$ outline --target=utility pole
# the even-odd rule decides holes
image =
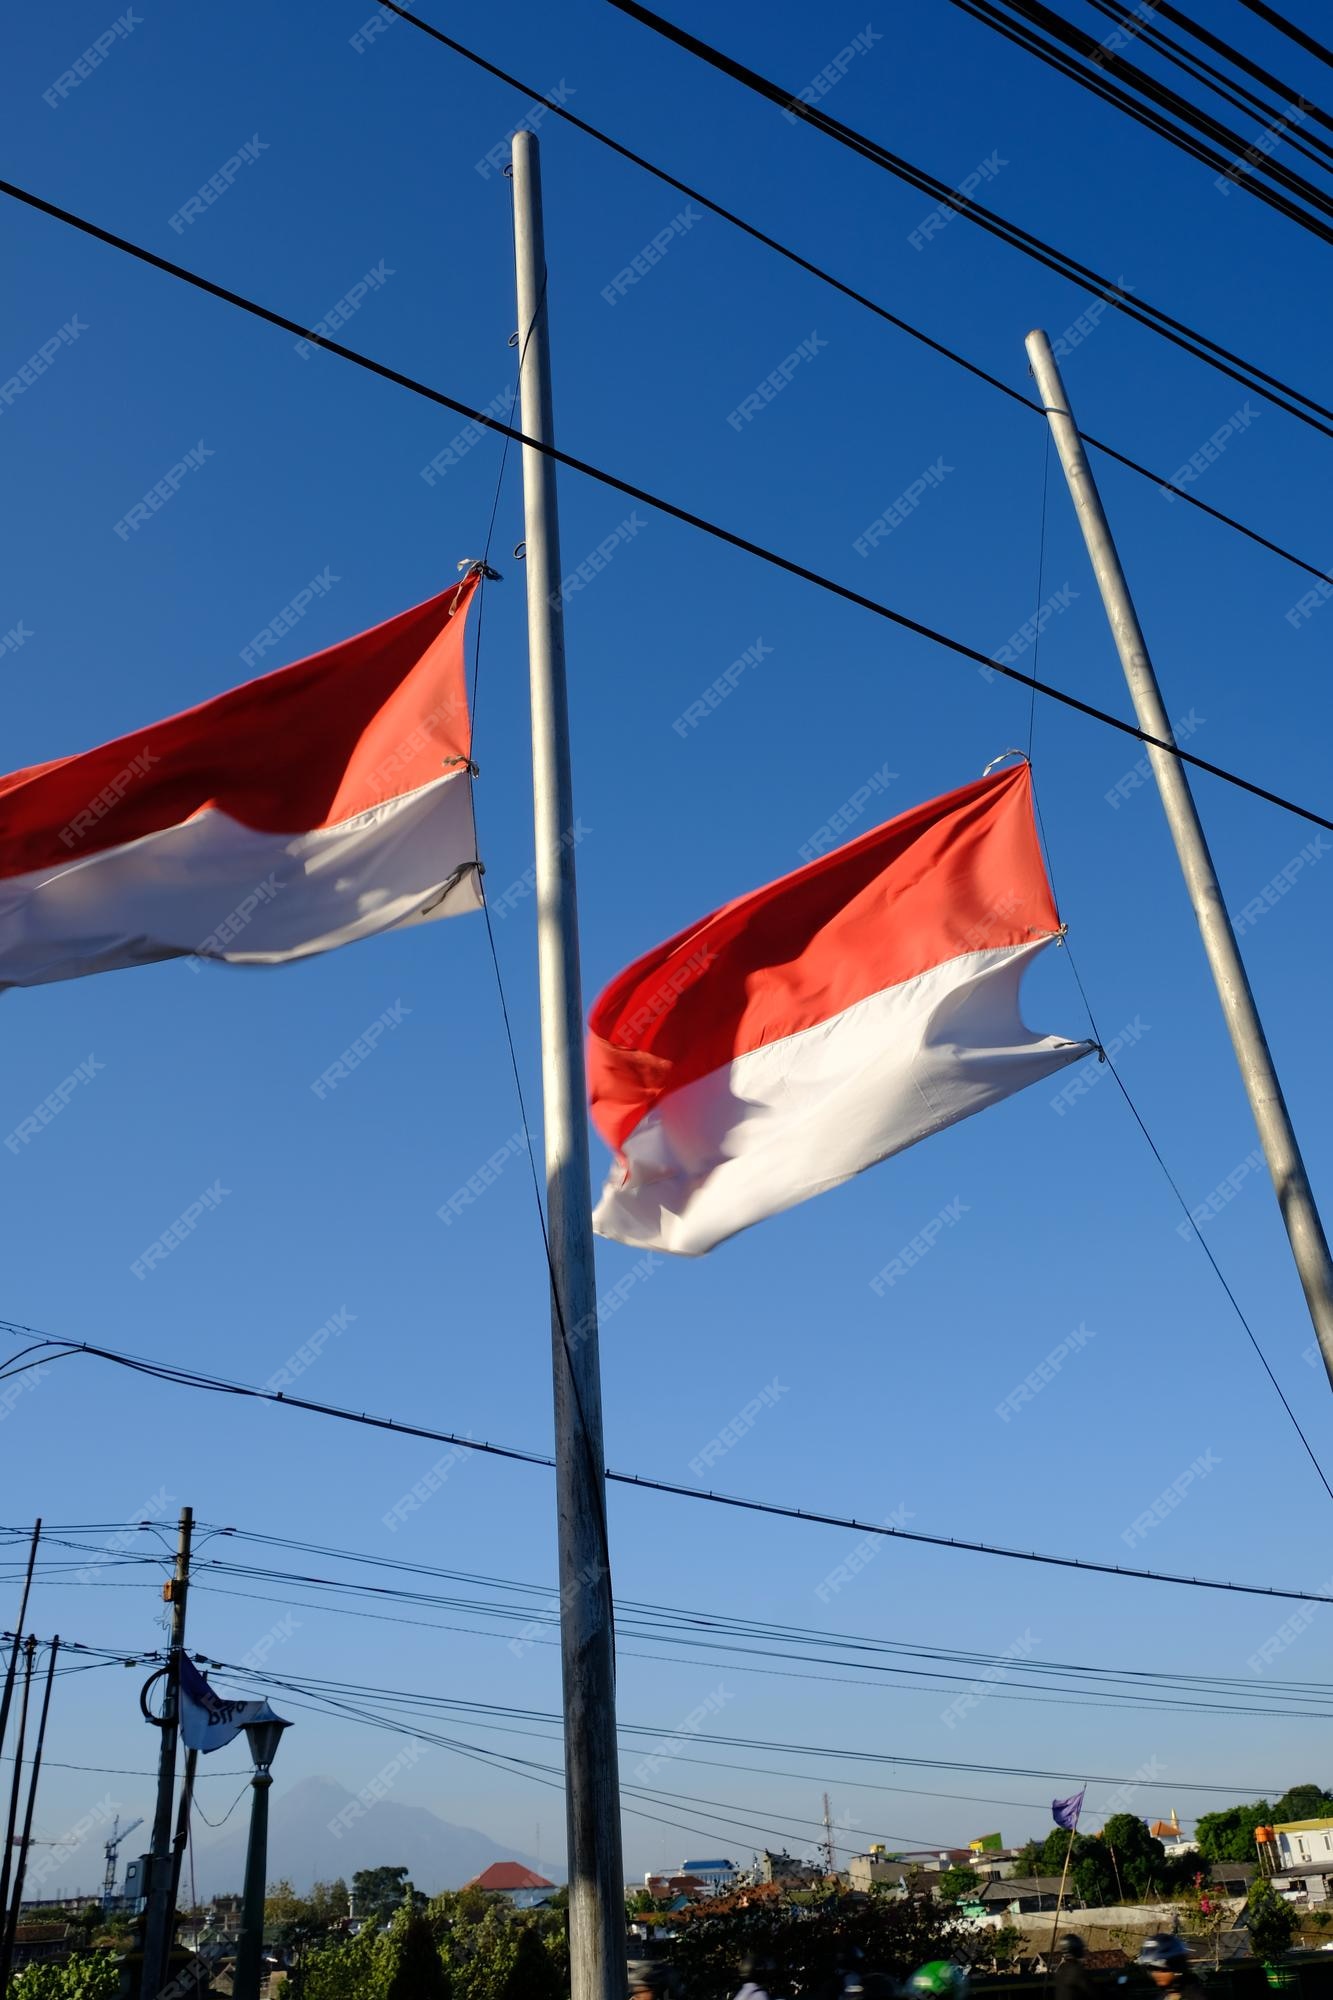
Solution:
[[[1150,744],[1147,749],[1286,1229],[1329,1380],[1333,1386],[1333,1260],[1182,761],[1170,751]],[[1172,729],[1103,506],[1047,335],[1034,329],[1025,344],[1073,501],[1140,726],[1163,743],[1174,745]]]
[[[21,1907],[37,1792],[59,1642],[57,1635],[52,1640],[31,1774],[23,1828],[15,1870],[12,1898],[5,1923],[3,1944],[0,1948],[0,1996],[8,1993],[16,1934]]]
[[[7,1817],[3,1853],[0,1857],[0,1924],[4,1924],[9,1905],[9,1894],[26,1733],[26,1727],[37,1640],[31,1635],[24,1646],[24,1676],[19,1717],[10,1800]]]
[[[170,1650],[164,1688],[157,1796],[150,1849],[150,1865],[140,1992],[141,2000],[156,2000],[165,1982],[170,1958],[173,1902],[172,1813],[179,1718],[180,1657],[183,1649],[193,1520],[192,1510],[186,1506],[180,1514],[175,1572],[171,1582],[163,1586],[163,1597],[172,1607]]]
[[[616,1723],[613,1613],[607,1533],[597,1314],[577,920],[573,804],[554,461],[540,451],[522,448],[534,799],[537,922],[548,1233],[552,1289],[552,1327],[572,2000],[624,2000],[627,1974]],[[547,281],[538,144],[533,134],[519,130],[512,140],[521,425],[526,437],[553,444]]]
[[[830,1877],[836,1874],[836,1858],[829,1793],[824,1792],[823,1799],[824,1853],[826,1872]]]
[[[3,1691],[0,1695],[0,1751],[3,1747],[12,1699],[12,1694],[21,1647],[21,1636],[26,1616],[42,1523],[40,1516],[35,1522],[9,1663],[7,1667]]]

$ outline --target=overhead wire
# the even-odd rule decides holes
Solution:
[[[7,181],[0,181],[0,192],[265,321],[305,338],[371,373],[545,455],[564,466],[842,600],[851,603],[986,670],[1038,691],[1126,736],[1164,750],[1176,758],[1315,825],[1333,832],[1333,820],[1177,745],[1164,740],[1064,690],[1053,687],[813,569],[549,443],[529,437],[498,419],[230,290]]]
[[[606,1468],[607,1482],[745,1512],[970,1553],[1119,1578],[1287,1601],[1333,1603],[1333,1593],[1271,1585],[1245,1584],[995,1545],[973,1538],[942,1535],[820,1510],[699,1488],[649,1475]],[[502,1445],[402,1420],[378,1417],[278,1391],[270,1391],[123,1353],[109,1347],[47,1335],[53,1346],[68,1355],[86,1354],[143,1375],[196,1390],[266,1402],[397,1435],[422,1438],[553,1470],[552,1456],[518,1447]],[[36,1329],[0,1320],[0,1332],[30,1336]]]
[[[543,104],[554,116],[717,216],[840,294],[1005,396],[1012,402],[1044,418],[1042,406],[986,368],[889,309],[710,196],[660,166],[480,54],[416,13],[410,13],[390,0],[384,5],[416,29],[514,90]],[[1321,581],[1327,572],[1232,516],[1088,432],[1079,431],[1084,442],[1112,460]]]
[[[1252,58],[1182,11],[1168,0],[1155,0],[1154,14],[1187,32],[1195,39],[1239,68],[1246,74],[1294,102],[1301,95]],[[1328,129],[1333,130],[1333,115],[1306,99],[1311,117]]]
[[[1267,102],[1247,87],[1165,33],[1143,9],[1133,12],[1124,0],[1085,0],[1085,4],[1142,40],[1145,46],[1210,90],[1237,109],[1260,117],[1271,126],[1284,120],[1284,110]],[[1287,129],[1283,134],[1284,142],[1318,165],[1333,164],[1333,148],[1315,133],[1298,135]],[[1319,109],[1295,91],[1274,81],[1274,85],[1291,106],[1299,99],[1306,107],[1303,116],[1315,116]],[[1237,52],[1231,48],[1227,54],[1233,63],[1240,62]],[[1320,121],[1333,126],[1333,118]]]
[[[1240,4],[1326,65],[1333,67],[1333,53],[1326,46],[1263,0],[1240,0]]]
[[[1333,216],[1333,197],[1173,90],[1112,51],[1037,0],[952,0],[956,7],[1210,167],[1222,169],[1235,185],[1325,241],[1333,243],[1333,230],[1318,215]],[[1213,139],[1222,139],[1231,147],[1230,155],[1191,137],[1188,132],[1139,102],[1107,74],[1125,78],[1132,88]],[[1253,169],[1278,184],[1271,187],[1254,177]],[[1038,27],[1057,38],[1053,41],[1043,40]],[[1312,214],[1298,203],[1303,200],[1320,213]]]
[[[1073,278],[1119,310],[1224,375],[1268,399],[1324,435],[1333,437],[1333,410],[1142,298],[1132,298],[1114,281],[938,179],[821,109],[635,0],[605,0],[607,4],[774,105],[933,198],[1060,275]]]

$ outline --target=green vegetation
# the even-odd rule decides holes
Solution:
[[[10,2000],[113,2000],[120,1990],[121,1980],[118,1960],[110,1954],[74,1954],[65,1964],[37,1963],[26,1967],[15,1976],[9,1987]]]
[[[400,1902],[387,1931],[367,1922],[356,1936],[331,1932],[306,1951],[283,1993],[290,2000],[559,2000],[569,1986],[564,1912],[543,1909],[516,1912],[505,1899],[470,1889],[427,1900]],[[387,1870],[367,1873],[405,1877],[405,1871]]]
[[[1252,1951],[1256,1957],[1270,1964],[1281,1958],[1290,1947],[1300,1921],[1292,1906],[1276,1893],[1269,1882],[1261,1879],[1253,1883],[1248,1899],[1248,1926]]]
[[[936,1891],[941,1901],[951,1903],[970,1898],[980,1889],[982,1878],[973,1870],[959,1866],[943,1870],[939,1877]]]

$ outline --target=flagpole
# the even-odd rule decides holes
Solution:
[[[523,464],[535,834],[537,928],[553,1356],[572,2000],[623,2000],[626,1986],[626,1946],[615,1705],[614,1633],[606,1526],[604,1461],[573,835],[574,824],[554,461],[540,451],[523,447]],[[538,143],[533,134],[519,130],[512,139],[521,427],[526,436],[547,444],[553,440],[547,285]]]
[[[1283,1218],[1329,1380],[1333,1386],[1333,1260],[1183,764],[1169,751],[1149,745],[1147,749]],[[1026,347],[1074,504],[1140,725],[1150,734],[1173,746],[1175,739],[1103,506],[1047,335],[1038,328],[1027,335]]]
[[[1077,1833],[1078,1821],[1082,1808],[1082,1799],[1085,1794],[1087,1781],[1085,1779],[1084,1790],[1079,1796],[1079,1805],[1075,1817],[1074,1824],[1071,1828],[1059,1890],[1057,1896],[1057,1903],[1051,1938],[1050,1957],[1054,1957],[1062,1910],[1062,1906],[1074,1840]]]

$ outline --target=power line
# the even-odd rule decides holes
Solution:
[[[970,220],[1061,276],[1071,277],[1121,311],[1255,393],[1262,395],[1326,436],[1333,437],[1333,410],[1143,299],[1132,299],[1114,282],[1006,218],[976,202],[862,134],[640,4],[640,0],[606,0],[608,4],[760,96]]]
[[[1331,1719],[1333,1709],[1307,1706],[1312,1701],[1328,1701],[1329,1690],[1285,1690],[1283,1686],[1240,1682],[1192,1687],[1159,1685],[1157,1694],[1137,1691],[1153,1684],[1146,1675],[1115,1675],[1075,1664],[1023,1659],[1021,1669],[1045,1677],[1029,1681],[1015,1677],[1020,1663],[1012,1656],[967,1655],[857,1641],[854,1651],[895,1653],[925,1660],[944,1659],[968,1666],[968,1671],[950,1672],[944,1666],[913,1667],[840,1657],[848,1650],[835,1639],[814,1633],[806,1642],[826,1647],[826,1652],[792,1652],[777,1644],[747,1645],[744,1638],[766,1636],[762,1631],[735,1634],[717,1628],[712,1636],[694,1636],[643,1621],[618,1600],[618,1627],[621,1634],[705,1651],[829,1665],[845,1664],[879,1680],[790,1673],[778,1676],[820,1681],[840,1678],[842,1684],[895,1693],[954,1694],[977,1687],[977,1675],[1005,1674],[1003,1686],[987,1678],[987,1698],[1028,1703],[1034,1692],[1043,1704],[1257,1716],[1273,1719]],[[392,1590],[278,1571],[259,1571],[215,1563],[203,1566],[217,1573],[357,1595],[366,1594],[404,1603],[451,1609],[456,1602],[402,1589]],[[556,1631],[554,1618],[534,1619],[531,1606],[510,1607],[463,1606],[485,1615],[524,1623],[524,1646],[555,1644],[534,1634],[533,1627]],[[382,1622],[382,1614],[305,1599],[290,1599],[308,1609]],[[273,1604],[290,1601],[256,1592],[230,1590],[199,1580],[199,1589]],[[505,1634],[483,1628],[391,1619],[500,1640]],[[650,1659],[679,1666],[689,1664],[675,1656],[640,1652],[618,1645],[618,1657]],[[1253,1694],[1253,1701],[1204,1701],[1202,1694],[1234,1690]],[[728,1660],[728,1670],[768,1674],[772,1671]],[[1129,1690],[1116,1684],[1121,1678],[1135,1682]],[[1167,1676],[1164,1681],[1192,1678]]]
[[[1171,4],[1171,0],[1156,0],[1155,14],[1177,26],[1251,77],[1294,103],[1301,94],[1285,84],[1270,71]],[[1310,116],[1327,129],[1333,130],[1333,117],[1317,105],[1310,103]]]
[[[940,1535],[787,1504],[720,1493],[650,1476],[606,1469],[607,1482],[752,1513],[982,1555],[1095,1574],[1288,1601],[1333,1603],[1333,1594],[1277,1586],[1248,1584],[1161,1572],[1081,1558],[1014,1549],[961,1537]],[[549,1469],[555,1464],[548,1454],[478,1440],[458,1434],[241,1384],[96,1345],[48,1335],[43,1337],[54,1351],[39,1365],[84,1353],[144,1375],[193,1389],[263,1401],[394,1434],[425,1439]],[[0,1320],[0,1330],[19,1338],[36,1330]]]
[[[550,444],[530,437],[492,416],[240,295],[8,182],[0,181],[1,192],[231,305],[308,340],[375,375],[544,455],[572,470],[806,582],[1003,677],[1040,692],[1126,736],[1164,750],[1176,758],[1331,832],[1333,820],[1117,717],[1072,694],[1041,681],[817,571]]]
[[[1325,46],[1262,0],[1240,0],[1250,11],[1322,62],[1333,68],[1333,53]]]
[[[1178,67],[1240,111],[1256,113],[1271,125],[1281,122],[1286,114],[1163,32],[1146,14],[1133,14],[1124,0],[1086,0],[1086,4],[1135,36],[1174,66]],[[1317,164],[1333,160],[1333,147],[1313,133],[1297,136],[1287,130],[1283,135],[1285,143]],[[1292,104],[1299,99],[1306,107],[1306,115],[1333,127],[1333,119],[1274,78],[1269,85]],[[1230,61],[1253,75],[1257,70],[1228,45],[1209,36],[1208,41],[1226,54]]]
[[[889,309],[708,195],[653,162],[489,60],[415,13],[408,13],[393,0],[384,0],[384,5],[415,28],[522,95],[543,102],[553,115],[716,215],[840,294],[1004,395],[1015,404],[1044,418],[1043,407],[990,371]],[[1089,433],[1079,431],[1085,443],[1157,486],[1323,582],[1326,572],[1233,517]]]
[[[1333,215],[1333,199],[1294,170],[1271,157],[1179,93],[1111,51],[1038,0],[1003,0],[1011,12],[1007,16],[993,0],[952,0],[963,11],[1207,165],[1231,174],[1239,187],[1325,241],[1333,243],[1333,229],[1290,198],[1293,194],[1327,216]],[[1132,89],[1171,112],[1211,139],[1224,141],[1231,149],[1230,155],[1196,139],[1157,112],[1150,111],[1105,74],[1107,69],[1126,80]],[[1253,178],[1251,168],[1278,184],[1272,188]],[[1040,27],[1056,40],[1045,42],[1035,30]],[[1236,171],[1240,162],[1247,169],[1243,175]],[[1078,58],[1093,56],[1091,66]],[[1066,55],[1059,43],[1075,52]]]
[[[1138,1779],[1075,1770],[989,1764],[906,1755],[894,1752],[838,1748],[826,1745],[778,1742],[699,1731],[700,1742],[754,1750],[780,1750],[856,1763],[958,1771],[1041,1780],[1086,1779],[1089,1784],[1117,1786],[1144,1782]],[[314,1676],[284,1676],[270,1670],[245,1669],[228,1662],[216,1661],[219,1671],[242,1675],[269,1685],[332,1698],[349,1695],[416,1704],[422,1714],[441,1710],[462,1718],[477,1715],[502,1719],[559,1724],[557,1713],[505,1704],[474,1701]],[[1186,1791],[1233,1796],[1265,1789],[1248,1781],[1191,1781],[1172,1776],[1171,1783]],[[674,1726],[620,1722],[619,1733],[641,1740],[669,1741],[678,1733]]]

